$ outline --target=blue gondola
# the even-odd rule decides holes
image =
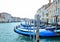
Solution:
[[[36,27],[31,27],[27,26],[29,27],[25,26],[26,27],[23,26],[18,27],[20,28],[15,27],[17,28],[14,28],[14,31],[19,34],[20,34],[27,36],[31,36],[29,35],[34,36],[32,35],[36,36]],[[41,29],[40,27],[39,32],[39,36],[44,37],[51,37],[56,36],[60,36],[60,34],[56,33],[59,31],[60,31],[60,30],[56,30],[56,28],[51,27],[53,28],[48,28],[46,27],[45,29]]]

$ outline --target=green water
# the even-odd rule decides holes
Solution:
[[[28,37],[21,35],[18,34],[14,32],[14,27],[20,24],[21,23],[0,23],[0,42],[33,42],[33,41],[32,37],[31,39]],[[54,37],[52,38],[40,38],[40,42],[60,42],[60,37]],[[34,42],[35,42],[35,41],[34,40]]]

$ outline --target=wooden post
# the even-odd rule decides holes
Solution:
[[[37,23],[35,24],[37,24],[36,33],[36,42],[39,42],[39,27],[40,21],[39,23],[40,19],[40,16],[38,14],[36,18]]]
[[[29,23],[30,23],[29,26],[30,24],[30,29],[31,27],[31,19]],[[30,31],[30,40],[31,38],[31,30]]]
[[[54,17],[56,17],[56,27],[58,28],[57,24],[58,26],[58,15]]]

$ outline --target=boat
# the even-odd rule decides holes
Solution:
[[[39,28],[39,37],[51,37],[60,36],[60,32],[59,34],[60,30],[58,30],[54,27],[55,28],[51,27],[47,27],[44,29]],[[14,31],[19,34],[27,36],[36,36],[36,27],[33,27],[29,26],[31,27],[27,26],[29,27],[25,26],[26,27],[22,26],[18,27],[18,26],[14,28]]]

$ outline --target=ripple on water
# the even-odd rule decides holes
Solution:
[[[14,32],[14,27],[20,24],[21,23],[1,23],[0,26],[0,42],[33,42],[33,41],[32,37],[31,39],[28,37],[21,35],[18,34]],[[55,37],[53,38],[40,38],[40,42],[60,42],[60,37]]]

